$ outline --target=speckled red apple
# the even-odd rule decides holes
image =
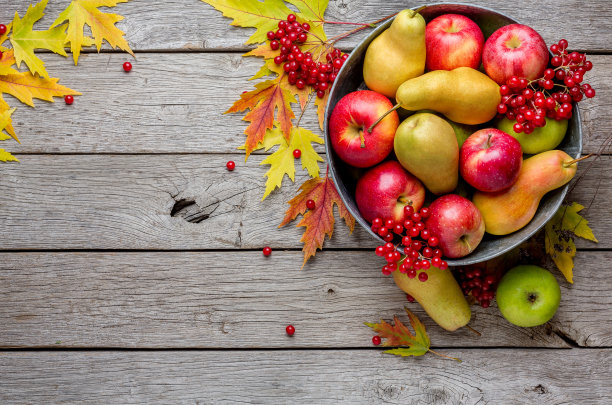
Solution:
[[[500,191],[509,187],[517,180],[522,164],[522,149],[520,143],[512,136],[500,130],[493,128],[487,128],[478,131],[468,137],[460,149],[459,166],[461,177],[478,190],[486,192],[493,192]]]
[[[452,70],[459,67],[470,67],[475,69],[479,69],[484,43],[484,36],[477,24],[467,17],[457,14],[446,14],[437,17],[429,22],[426,27],[426,66],[427,70]]]
[[[409,173],[396,161],[387,161],[367,171],[359,180],[356,187],[356,202],[360,212],[369,223],[375,218],[390,219],[400,223],[404,221],[404,205],[412,205],[416,211],[422,207],[425,196],[425,188],[417,178]]]
[[[372,166],[383,161],[393,148],[393,141],[399,122],[398,114],[394,111],[375,126],[372,132],[368,132],[369,127],[381,116],[393,107],[388,98],[378,93],[368,90],[363,90],[350,93],[343,97],[335,106],[329,121],[329,132],[332,147],[338,156],[345,162],[353,166],[363,168]]]

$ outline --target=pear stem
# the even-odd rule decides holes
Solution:
[[[398,103],[391,109],[386,112],[380,117],[368,128],[368,132],[371,133],[375,126],[381,122],[384,118],[392,112],[396,110],[401,107],[401,104]]]
[[[412,15],[410,17],[412,18],[416,16],[416,14],[423,10],[423,9],[427,7],[428,6],[422,6],[420,7],[415,10],[410,10],[412,11]]]
[[[480,332],[474,329],[468,325],[465,325],[466,328],[474,333],[478,336],[482,336]]]
[[[589,154],[580,158],[578,158],[568,162],[564,162],[563,165],[564,168],[567,168],[572,165],[588,158],[592,157],[594,154],[592,153],[590,154]]]

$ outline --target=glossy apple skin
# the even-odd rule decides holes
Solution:
[[[458,258],[466,256],[476,248],[482,239],[485,232],[485,225],[481,214],[474,204],[470,200],[455,194],[447,194],[435,200],[430,206],[430,215],[427,221],[426,226],[432,234],[438,237],[439,241],[439,245],[445,257],[452,258]]]
[[[522,151],[521,144],[512,136],[498,129],[492,128],[487,128],[478,131],[469,136],[460,149],[460,158],[459,165],[461,176],[471,185],[478,190],[486,192],[495,192],[508,188],[516,182],[522,165]]]
[[[446,14],[435,18],[426,25],[426,70],[452,70],[459,67],[470,67],[476,69],[480,66],[484,42],[484,36],[477,24],[470,19],[462,15],[454,14]]]
[[[335,106],[329,121],[329,133],[332,146],[337,155],[345,162],[353,166],[363,168],[372,166],[384,160],[393,148],[393,141],[399,122],[398,114],[394,111],[382,120],[371,133],[367,130],[375,121],[393,106],[387,97],[369,90],[363,90],[350,93],[343,97]]]
[[[546,269],[533,265],[521,265],[509,270],[500,281],[496,293],[496,300],[501,313],[512,324],[523,327],[532,327],[541,325],[549,321],[555,314],[560,304],[561,294],[559,285],[555,277]]]
[[[360,212],[367,221],[371,223],[377,217],[385,220],[390,218],[397,222],[404,222],[404,206],[410,204],[417,210],[422,207],[425,197],[425,188],[417,178],[409,173],[396,161],[387,161],[367,171],[359,180],[356,187],[356,202]]]
[[[484,68],[488,76],[499,84],[505,84],[510,77],[514,75],[531,80],[541,77],[548,64],[549,58],[548,50],[544,41],[540,35],[530,27],[519,24],[511,24],[500,28],[491,35],[485,43],[482,58]]]

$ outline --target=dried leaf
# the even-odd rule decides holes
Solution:
[[[267,178],[265,191],[262,200],[263,200],[275,189],[281,187],[284,176],[288,175],[291,181],[295,181],[295,159],[293,155],[293,151],[298,148],[301,152],[301,164],[303,169],[306,169],[311,177],[319,177],[319,169],[318,162],[322,162],[323,160],[312,146],[312,142],[323,144],[323,139],[306,129],[293,127],[289,144],[284,138],[279,128],[267,131],[270,133],[264,137],[274,139],[279,148],[272,154],[259,164],[264,165],[270,165],[270,169],[264,174]]]
[[[65,42],[70,42],[71,50],[73,56],[74,64],[77,65],[81,49],[84,46],[96,45],[98,52],[100,51],[103,40],[106,40],[113,48],[118,48],[134,55],[127,41],[124,37],[124,32],[114,25],[125,17],[116,14],[106,13],[99,10],[98,7],[114,7],[119,3],[124,3],[129,0],[73,0],[70,4],[58,17],[53,24],[52,28],[68,20],[68,29],[65,38]],[[86,23],[91,29],[93,39],[85,36],[83,30]]]
[[[234,104],[226,113],[230,113],[243,111],[247,109],[252,110],[243,117],[244,121],[251,122],[245,131],[247,138],[245,145],[245,149],[247,157],[256,148],[258,143],[262,142],[265,136],[267,130],[272,129],[274,122],[278,121],[283,134],[287,140],[291,133],[291,129],[293,125],[291,121],[295,116],[289,104],[296,102],[291,92],[282,85],[281,81],[278,77],[276,80],[269,80],[255,85],[256,89],[250,92],[243,93],[240,100],[236,101]]]
[[[0,94],[3,93],[11,94],[25,104],[34,107],[33,98],[53,102],[53,97],[63,97],[66,95],[80,95],[81,93],[57,84],[59,79],[55,78],[45,78],[33,76],[30,72],[24,72],[22,73],[4,75],[0,76]]]
[[[577,236],[594,242],[598,242],[589,226],[587,220],[577,213],[585,207],[575,202],[569,205],[562,205],[545,227],[545,250],[551,257],[568,282],[573,283],[573,259],[576,253],[576,248],[573,238]]]
[[[43,61],[34,54],[34,49],[46,49],[61,55],[66,56],[64,48],[65,38],[65,26],[55,27],[45,31],[33,31],[33,24],[43,17],[48,0],[41,0],[36,6],[29,6],[23,19],[22,20],[16,12],[12,25],[12,35],[9,37],[14,49],[14,56],[16,61],[17,67],[20,67],[22,61],[26,63],[32,74],[38,74],[42,77],[48,77]]]
[[[397,316],[394,316],[394,323],[389,323],[383,320],[379,323],[365,323],[365,325],[373,329],[383,340],[382,345],[386,347],[396,347],[398,348],[385,351],[385,353],[403,356],[403,357],[412,356],[421,356],[429,352],[461,362],[459,359],[440,354],[430,349],[430,341],[425,327],[422,323],[412,312],[405,308],[407,314],[412,328],[415,332],[413,335],[410,331],[400,320]]]
[[[331,238],[334,227],[334,217],[333,210],[334,204],[337,205],[340,217],[343,218],[352,233],[354,227],[355,221],[344,205],[339,195],[331,178],[327,176],[324,178],[315,178],[307,180],[300,188],[300,193],[295,197],[289,201],[290,207],[287,211],[283,220],[279,227],[285,226],[299,215],[303,215],[302,220],[298,223],[297,227],[306,227],[305,231],[300,241],[304,243],[303,251],[304,253],[304,266],[308,259],[316,254],[317,249],[322,249],[323,243],[326,235]],[[305,202],[309,200],[315,201],[316,208],[313,210],[308,210]]]

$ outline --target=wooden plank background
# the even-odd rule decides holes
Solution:
[[[548,43],[565,37],[573,48],[587,51],[595,67],[587,77],[599,95],[581,104],[585,153],[604,151],[588,171],[585,163],[579,169],[583,176],[568,198],[582,203],[600,244],[578,241],[574,285],[561,281],[563,297],[560,309],[550,323],[537,328],[518,328],[506,322],[495,308],[475,308],[471,326],[483,333],[479,337],[468,331],[445,332],[436,325],[377,269],[383,264],[370,252],[376,243],[360,228],[351,235],[340,223],[325,249],[301,271],[300,228],[277,229],[289,200],[306,177],[299,171],[294,185],[286,178],[284,187],[261,203],[266,167],[259,165],[264,156],[252,156],[247,163],[236,149],[244,140],[241,115],[221,115],[251,83],[246,80],[259,69],[260,60],[240,57],[249,47],[243,45],[251,30],[233,27],[209,6],[197,0],[156,2],[133,0],[112,10],[126,17],[120,24],[136,54],[133,71],[125,75],[120,65],[132,57],[104,48],[103,53],[84,52],[76,68],[70,59],[43,54],[49,72],[63,84],[85,93],[72,104],[37,102],[34,110],[5,97],[17,109],[12,120],[23,144],[5,144],[23,163],[0,166],[0,233],[5,235],[0,250],[0,391],[0,403],[140,403],[163,402],[216,403],[226,402],[291,403],[611,403],[609,378],[612,337],[612,285],[607,271],[612,257],[610,148],[601,149],[612,132],[608,113],[612,106],[612,59],[609,28],[612,12],[609,1],[471,2],[505,12],[539,31]],[[361,323],[400,314],[405,304],[424,320],[436,349],[465,360],[460,364],[430,356],[417,359],[394,358],[371,347],[371,331]],[[409,1],[330,0],[327,16],[329,20],[369,22],[418,3]],[[30,2],[20,0],[0,9],[0,21],[11,21],[15,10],[22,16]],[[51,0],[42,24],[49,24],[70,1]],[[339,43],[347,52],[364,36],[363,32]],[[306,129],[319,130],[314,112],[301,120]],[[290,339],[283,332],[285,324],[294,323],[297,333]],[[270,259],[260,255],[264,244],[275,248]],[[223,165],[232,158],[238,169],[229,174]],[[171,216],[180,200],[194,203]],[[330,36],[343,32],[344,26],[327,27]]]

